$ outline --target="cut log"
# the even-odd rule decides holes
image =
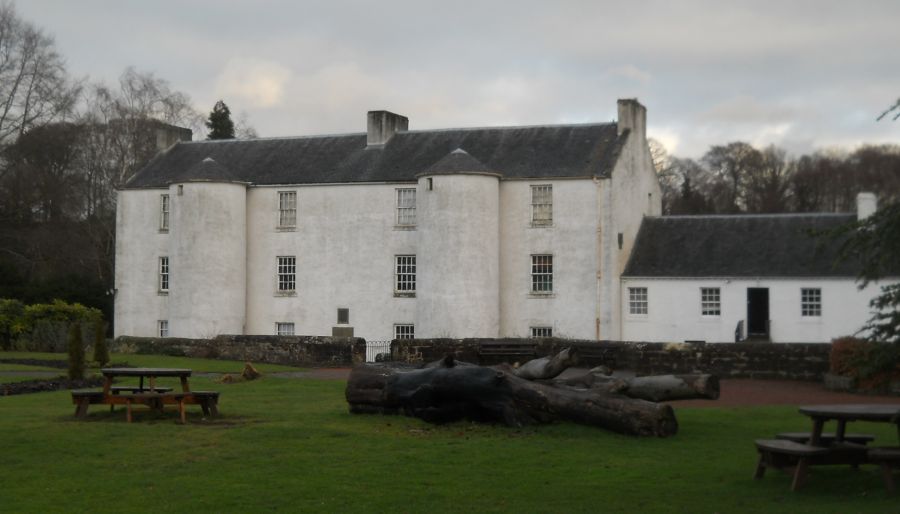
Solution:
[[[372,366],[358,366],[351,371],[345,396],[353,413],[402,413],[436,423],[465,419],[506,423],[510,426],[519,426],[556,420],[564,420],[601,427],[625,434],[666,437],[677,433],[677,424],[672,407],[617,395],[557,388],[549,385],[528,381],[504,370],[479,366],[438,366],[410,371]]]
[[[622,393],[628,396],[655,402],[685,399],[718,399],[720,392],[718,376],[705,374],[697,375],[667,375],[636,377],[627,381],[628,387]]]
[[[530,360],[514,370],[514,374],[519,377],[527,380],[552,379],[570,367],[577,365],[578,361],[577,351],[575,347],[571,347],[565,349],[551,357],[544,357]]]

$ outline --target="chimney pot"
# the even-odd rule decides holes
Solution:
[[[618,108],[617,135],[621,136],[623,132],[627,129],[642,139],[646,139],[646,108],[636,99],[618,99],[617,104]]]

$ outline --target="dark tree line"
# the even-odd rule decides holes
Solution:
[[[850,152],[831,150],[789,158],[784,150],[774,146],[758,149],[747,143],[737,142],[713,146],[698,160],[670,156],[654,141],[651,148],[663,192],[663,213],[669,214],[824,212],[850,212],[855,210],[855,196],[861,191],[875,192],[882,204],[900,199],[900,145],[867,145]]]
[[[101,309],[107,319],[111,319],[115,225],[116,190],[162,149],[204,130],[204,117],[194,109],[188,96],[171,88],[168,82],[151,74],[127,68],[114,86],[71,77],[53,39],[36,26],[20,18],[11,3],[0,3],[0,298],[15,298],[31,304],[59,299]],[[230,129],[240,137],[253,137],[256,133],[241,120]],[[216,123],[231,123],[230,118]]]

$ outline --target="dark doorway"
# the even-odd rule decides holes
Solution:
[[[747,331],[748,337],[758,337],[768,338],[769,334],[769,292],[768,288],[747,288]]]

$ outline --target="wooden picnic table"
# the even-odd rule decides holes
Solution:
[[[833,420],[837,421],[837,428],[835,434],[835,443],[843,443],[846,430],[846,423],[853,421],[864,421],[893,423],[897,425],[898,439],[900,439],[900,404],[841,404],[837,405],[826,405],[800,406],[799,411],[813,419],[813,427],[809,444],[813,446],[820,446],[824,424],[828,421]]]
[[[148,377],[149,385],[146,391],[155,392],[155,379],[158,377],[176,377],[180,379],[183,392],[190,392],[188,380],[192,373],[192,369],[176,368],[102,368],[101,371],[105,379],[103,392],[105,397],[111,395],[111,390],[113,379],[117,377],[139,377],[139,390],[144,391],[144,378]]]

